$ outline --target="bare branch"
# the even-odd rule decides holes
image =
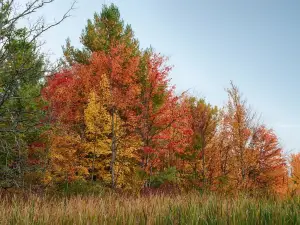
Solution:
[[[42,27],[40,31],[36,34],[33,37],[31,41],[32,42],[36,40],[41,34],[54,27],[60,24],[66,19],[70,17],[70,12],[73,11],[76,3],[76,1],[74,1],[70,8],[68,10],[62,17],[58,22],[54,22],[54,23],[49,25],[45,27],[44,26],[43,24]]]

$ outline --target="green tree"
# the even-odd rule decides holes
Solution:
[[[35,140],[39,134],[37,126],[41,121],[43,114],[41,107],[43,103],[39,98],[41,86],[40,81],[43,75],[44,65],[44,60],[43,55],[39,54],[35,42],[31,42],[26,41],[25,37],[28,31],[25,29],[20,29],[14,33],[14,38],[9,44],[5,46],[6,55],[6,59],[2,64],[0,71],[0,82],[1,86],[0,93],[1,98],[0,109],[0,136],[1,150],[0,152],[1,164],[3,171],[7,171],[8,177],[4,175],[5,182],[4,186],[7,187],[14,185],[20,186],[21,179],[24,177],[27,154],[27,144]]]
[[[63,50],[65,58],[62,60],[65,66],[70,66],[75,63],[88,63],[91,55],[93,52],[102,51],[111,55],[111,51],[118,45],[125,45],[125,48],[130,56],[135,56],[139,54],[139,44],[137,39],[135,39],[131,26],[127,24],[125,25],[123,20],[121,19],[119,9],[113,4],[109,5],[111,6],[104,5],[102,10],[100,14],[96,13],[94,15],[94,20],[88,20],[86,28],[83,31],[81,37],[81,42],[83,45],[83,49],[77,49],[72,46],[70,39],[67,39],[65,48],[63,46]]]
[[[14,186],[18,187],[23,186],[25,182],[24,177],[34,166],[29,169],[28,164],[36,165],[37,156],[32,155],[32,161],[28,162],[30,151],[30,143],[36,142],[39,137],[42,130],[41,124],[44,114],[42,108],[44,105],[43,101],[39,98],[42,85],[42,79],[47,68],[45,62],[45,57],[40,51],[40,45],[38,42],[39,36],[52,27],[57,25],[67,18],[71,9],[57,22],[53,24],[46,24],[39,20],[29,27],[18,28],[17,24],[22,20],[29,16],[53,1],[37,0],[29,2],[18,11],[14,0],[0,0],[0,102],[0,187],[7,188]]]

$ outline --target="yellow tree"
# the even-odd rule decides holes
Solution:
[[[85,156],[85,164],[88,168],[90,172],[92,180],[101,180],[107,184],[111,183],[111,157],[112,153],[111,149],[112,139],[112,134],[111,125],[114,125],[115,138],[118,144],[118,151],[116,152],[115,173],[115,179],[116,187],[124,187],[128,186],[128,183],[132,183],[132,175],[134,172],[135,164],[134,166],[135,156],[134,152],[138,149],[139,141],[133,136],[127,136],[124,128],[122,119],[118,116],[112,117],[109,111],[109,106],[111,101],[110,88],[108,80],[106,75],[102,75],[102,78],[97,90],[91,92],[87,106],[84,112],[86,131]]]
[[[49,163],[44,180],[45,184],[56,183],[61,183],[63,182],[68,183],[74,180],[83,179],[89,174],[85,167],[83,167],[78,159],[80,158],[79,153],[82,146],[80,140],[79,136],[71,132],[65,131],[55,126],[49,134],[51,140],[50,147]]]
[[[242,99],[241,95],[237,87],[231,82],[231,88],[227,90],[229,98],[226,108],[225,117],[226,115],[227,128],[230,132],[231,142],[231,152],[232,152],[236,162],[235,165],[235,169],[233,170],[236,184],[238,186],[244,187],[247,182],[247,174],[250,167],[251,169],[251,164],[255,163],[255,158],[253,157],[253,153],[250,149],[250,145],[253,131],[255,126],[254,127],[254,122],[255,114],[252,114],[250,110],[247,108],[246,101]]]
[[[90,94],[88,105],[84,111],[84,115],[86,128],[86,138],[85,149],[87,157],[87,165],[88,165],[92,180],[100,179],[107,183],[110,182],[110,174],[109,170],[110,166],[110,158],[111,152],[110,150],[111,140],[109,136],[111,132],[110,127],[111,121],[111,117],[105,106],[105,105],[109,100],[108,84],[105,74],[99,87],[98,96],[93,90]],[[90,159],[92,159],[92,163],[89,163]]]
[[[227,113],[225,109],[219,111],[219,123],[214,136],[211,141],[211,144],[209,145],[210,153],[210,157],[208,163],[208,168],[207,173],[208,181],[210,184],[212,190],[217,190],[224,191],[232,188],[232,183],[233,177],[232,175],[235,169],[234,166],[236,162],[234,155],[235,152],[232,150],[233,140],[233,135],[231,129],[230,120],[231,122],[231,116]]]
[[[292,154],[291,157],[290,163],[291,167],[290,189],[292,195],[299,194],[300,194],[300,153],[296,154]]]
[[[247,188],[249,171],[255,166],[257,156],[255,152],[251,147],[251,143],[256,126],[255,121],[255,114],[253,114],[247,106],[246,102],[242,97],[238,88],[231,82],[231,88],[227,89],[228,97],[228,102],[220,113],[220,122],[218,126],[216,135],[214,138],[213,149],[215,149],[210,169],[210,173],[214,175],[214,186],[223,189],[232,190],[236,188]],[[215,169],[213,165],[215,165]]]
[[[221,114],[221,120],[217,130],[217,134],[215,138],[215,145],[216,153],[214,157],[214,163],[220,170],[214,172],[216,177],[218,177],[217,182],[230,191],[237,188],[245,190],[260,190],[281,193],[285,193],[287,185],[286,168],[285,162],[280,145],[276,136],[273,131],[255,123],[255,115],[250,111],[242,97],[237,87],[231,83],[231,89],[227,90],[229,97],[228,102]]]

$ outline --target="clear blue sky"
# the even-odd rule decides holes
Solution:
[[[191,92],[207,99],[211,103],[222,107],[227,98],[224,88],[228,87],[231,79],[238,86],[254,110],[261,114],[262,120],[277,133],[286,152],[300,151],[300,106],[299,102],[300,90],[300,1],[253,0],[249,1],[203,1],[191,0],[187,1],[177,0],[105,0],[78,0],[77,9],[72,12],[72,17],[59,26],[45,34],[44,38],[47,42],[43,49],[48,50],[54,54],[50,57],[53,60],[61,56],[61,47],[65,42],[66,37],[70,37],[74,46],[80,46],[79,37],[86,24],[87,19],[93,17],[94,12],[100,12],[104,2],[109,3],[114,2],[119,8],[123,19],[131,25],[143,48],[153,46],[156,51],[170,57],[170,64],[175,66],[171,74],[172,81],[180,92],[189,88]],[[62,15],[72,1],[66,0],[57,0],[55,4],[50,6],[44,11],[46,19],[49,21]]]

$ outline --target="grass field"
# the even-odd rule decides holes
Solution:
[[[0,203],[0,225],[13,224],[85,224],[192,224],[274,224],[300,224],[300,199],[286,200],[260,200],[242,196],[234,198],[224,197],[213,195],[188,194],[179,196],[173,196],[129,197],[121,197],[115,194],[111,194],[103,197],[91,196],[82,197],[78,196],[67,198],[58,198],[30,196],[25,198],[15,197],[4,197]]]

